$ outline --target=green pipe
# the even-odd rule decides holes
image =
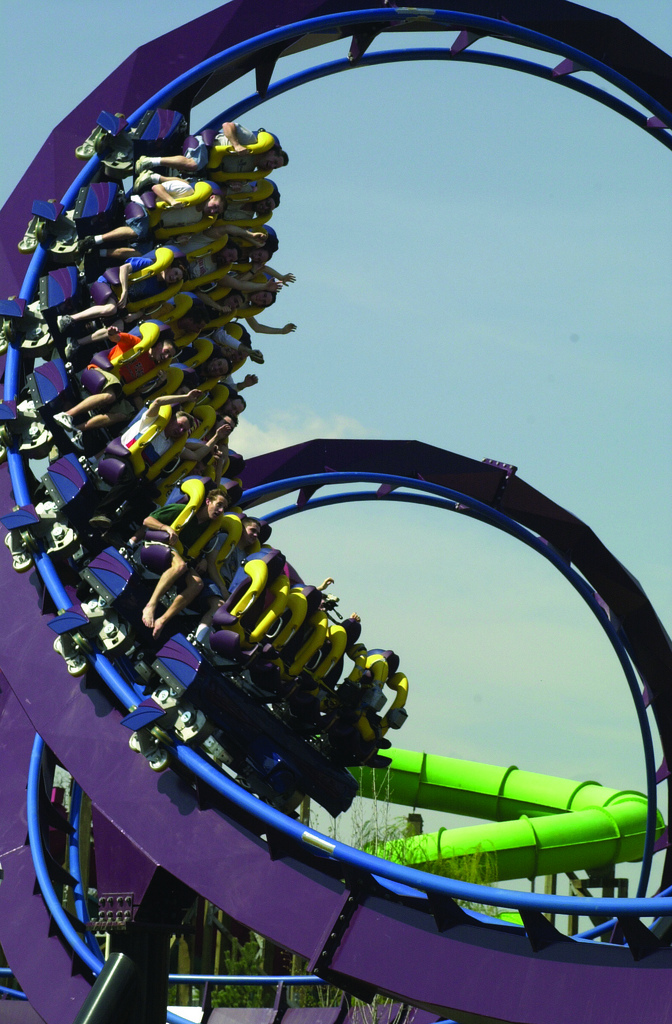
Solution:
[[[362,795],[404,805],[484,818],[495,824],[470,826],[397,840],[382,845],[377,852],[388,859],[435,871],[447,859],[468,857],[477,852],[492,852],[494,879],[526,878],[580,869],[593,869],[624,861],[641,859],[646,829],[646,796],[635,791],[609,789],[594,782],[583,783],[521,771],[514,766],[504,768],[402,750],[386,751],[393,761],[389,771],[363,768],[356,770]],[[665,825],[658,813],[657,837]]]

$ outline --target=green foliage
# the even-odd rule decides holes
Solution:
[[[412,1024],[416,1009],[410,1007],[406,1015],[406,1004],[400,1004],[391,998],[376,994],[370,1004],[355,998],[351,998],[352,1014],[352,1024],[375,1024],[382,1020],[388,1021],[389,1011],[382,1013],[378,1011],[397,1003],[399,1008],[395,1016],[389,1020],[389,1024],[398,1024],[403,1018],[408,1024]]]
[[[497,853],[478,846],[471,851],[437,859],[436,838],[430,841],[429,837],[417,836],[410,855],[406,840],[415,832],[406,817],[389,817],[389,770],[372,793],[370,818],[363,815],[363,801],[359,801],[360,806],[353,815],[353,845],[368,852],[399,864],[444,877],[479,885],[492,885],[497,879]],[[469,901],[458,901],[461,905],[482,913],[496,916],[496,909]],[[375,788],[375,772],[373,784]]]
[[[309,1007],[320,1008],[337,1006],[340,1002],[342,994],[341,990],[332,985],[323,985],[319,986],[297,986],[290,993],[290,1002],[301,1007]],[[308,974],[308,961],[296,955],[292,959],[291,971],[292,975],[303,975]]]
[[[391,819],[379,819],[373,818],[363,821],[359,827],[356,845],[370,853],[389,859],[402,864],[406,863],[404,851],[404,841],[409,834],[407,821],[402,816]]]
[[[254,937],[242,945],[236,937],[232,935],[230,948],[223,952],[225,964],[225,973],[231,975],[258,975],[263,973],[261,947]],[[259,1008],[264,1006],[262,986],[226,985],[213,990],[212,1001],[212,1007],[240,1007]]]
[[[497,879],[497,856],[495,851],[485,850],[479,845],[474,850],[467,854],[445,858],[439,861],[428,861],[421,865],[417,865],[420,870],[476,885],[492,885]],[[492,916],[497,916],[496,908],[471,901],[458,900],[459,905]]]

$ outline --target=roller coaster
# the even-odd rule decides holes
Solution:
[[[3,285],[18,296],[1,301],[3,351],[1,509],[7,552],[0,564],[7,604],[1,625],[0,708],[4,746],[0,905],[0,945],[28,1000],[7,1019],[70,1024],[86,1004],[104,965],[96,930],[137,963],[147,983],[130,1019],[158,1024],[166,1018],[167,937],[196,893],[279,946],[300,955],[320,977],[365,1000],[381,992],[431,1015],[467,1022],[659,1024],[671,1018],[669,926],[672,861],[655,791],[668,777],[672,701],[670,642],[643,590],[585,524],[519,478],[513,466],[472,459],[413,441],[315,441],[244,460],[228,449],[217,478],[184,473],[184,436],[149,460],[145,453],[177,415],[163,398],[184,385],[193,438],[208,439],[231,395],[206,369],[214,347],[205,335],[223,327],[236,348],[229,370],[249,356],[244,320],[261,312],[260,290],[208,323],[208,332],[173,330],[196,303],[183,278],[165,276],[185,259],[184,222],[172,231],[162,193],[122,187],[140,161],[207,150],[207,176],[182,203],[196,212],[195,231],[212,228],[205,204],[243,180],[256,186],[230,200],[253,210],[231,223],[269,240],[268,215],[255,215],[254,203],[278,194],[265,186],[267,170],[220,171],[237,150],[216,131],[274,95],[352,66],[428,58],[429,50],[366,53],[380,33],[447,31],[453,40],[440,59],[489,63],[555,81],[608,106],[672,149],[672,59],[618,21],[561,0],[531,10],[524,0],[462,3],[460,11],[307,0],[239,0],[146,44],[87,98],[53,134],[0,214],[0,233],[8,256]],[[599,624],[620,663],[636,709],[646,766],[647,796],[592,792],[560,781],[544,806],[534,785],[524,797],[506,770],[480,793],[498,820],[536,814],[530,849],[549,854],[542,871],[641,857],[642,873],[636,898],[583,899],[580,913],[611,920],[572,939],[558,932],[546,914],[577,914],[576,899],[470,885],[360,852],[301,823],[295,810],[306,795],[335,816],[349,807],[358,786],[392,761],[393,781],[412,775],[413,804],[421,806],[433,784],[426,757],[413,766],[390,747],[388,732],[405,724],[408,681],[392,649],[364,646],[358,620],[334,621],[320,589],[306,584],[282,553],[268,544],[271,523],[329,505],[368,500],[420,504],[471,518],[510,536],[548,561],[577,592]],[[123,309],[127,298],[120,270],[100,262],[95,240],[139,219],[149,222],[157,244],[132,271],[129,311],[149,316],[134,333],[135,354],[155,352],[167,323],[178,357],[121,379],[126,399],[164,372],[149,400],[153,419],[126,444],[107,434],[102,458],[69,428],[66,406],[100,390],[125,361],[110,354],[83,367],[67,332],[75,319]],[[226,558],[241,539],[241,519],[286,496],[291,504],[263,513],[260,533],[215,615],[207,644],[178,604],[173,631],[155,629],[150,593],[177,553],[194,562],[217,533]],[[98,916],[89,921],[81,880],[77,813],[82,791],[93,803]],[[257,90],[191,136],[190,108],[253,70]],[[281,57],[351,36],[350,57],[271,83]],[[166,535],[145,538],[137,497],[182,507]],[[469,47],[487,36],[534,49],[560,61],[551,67]],[[57,765],[77,782],[70,822],[57,813],[51,799]],[[182,531],[201,514],[222,479],[227,506],[197,540]],[[120,498],[104,534],[92,527],[92,515],[110,490]],[[464,899],[518,912],[522,925],[466,910]],[[195,280],[225,304],[232,286],[215,269]],[[653,851],[665,857],[660,892],[646,896]],[[69,870],[52,856],[54,834],[69,836]],[[55,890],[64,883],[74,890],[76,915],[65,912]],[[556,844],[543,838],[545,815],[562,818]],[[592,815],[580,854],[572,830],[581,815]],[[574,75],[587,69],[631,102]],[[657,769],[649,713],[653,714],[664,759]],[[86,165],[72,181],[73,136]],[[167,287],[141,294],[149,276]],[[254,284],[269,289],[271,273]]]

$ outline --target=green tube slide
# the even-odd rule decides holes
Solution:
[[[595,782],[578,782],[522,771],[514,766],[504,768],[404,750],[389,750],[392,764],[389,770],[360,768],[354,771],[359,780],[361,795],[413,807],[487,819],[491,824],[464,827],[404,838],[383,844],[377,852],[388,859],[433,871],[444,861],[468,857],[477,852],[493,852],[494,880],[534,877],[581,869],[596,869],[610,864],[641,859],[645,839],[647,797],[637,791],[608,789]],[[660,835],[665,825],[659,811],[656,835]]]

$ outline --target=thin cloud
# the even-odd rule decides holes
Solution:
[[[338,415],[326,419],[310,409],[299,412],[281,411],[274,412],[266,421],[255,423],[243,416],[234,435],[233,446],[247,457],[253,457],[277,449],[308,441],[317,437],[330,438],[364,438],[373,436],[371,431],[353,417]]]

